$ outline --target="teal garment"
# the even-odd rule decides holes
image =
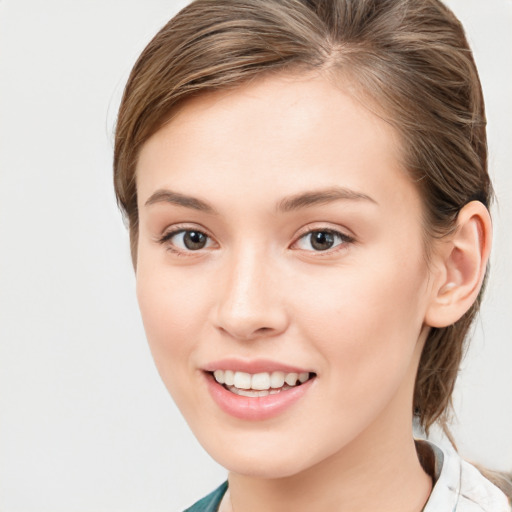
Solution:
[[[217,512],[218,508],[223,497],[228,487],[227,481],[222,484],[214,491],[190,507],[183,512]]]

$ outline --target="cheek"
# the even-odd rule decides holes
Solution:
[[[333,385],[332,391],[344,401],[348,409],[357,410],[353,407],[362,401],[383,400],[400,385],[409,370],[422,327],[425,305],[425,272],[422,263],[397,264],[393,258],[388,265],[381,264],[377,269],[366,265],[364,273],[340,271],[332,276],[323,288],[326,292],[314,298],[302,296],[300,305],[304,338],[313,339],[324,361],[326,380]]]
[[[173,271],[165,266],[147,265],[143,263],[137,268],[137,297],[147,338],[155,363],[164,382],[171,392],[172,382],[179,378],[181,373],[187,370],[187,363],[201,336],[201,331],[205,325],[205,314],[207,298],[207,290],[204,284],[196,280],[187,278],[187,272]]]

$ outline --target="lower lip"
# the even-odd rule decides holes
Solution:
[[[258,397],[247,397],[238,395],[229,391],[216,381],[210,373],[205,373],[208,389],[213,399],[220,408],[226,413],[239,419],[255,421],[264,420],[278,416],[295,403],[307,393],[316,377],[310,379],[302,384],[276,394]]]

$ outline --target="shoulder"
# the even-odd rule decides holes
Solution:
[[[477,468],[461,459],[461,485],[460,494],[461,512],[474,512],[483,512],[481,511],[490,512],[509,512],[512,510],[505,494],[479,472]]]
[[[428,502],[423,512],[436,512],[440,510],[447,510],[455,512],[512,512],[508,499],[504,493],[488,480],[473,466],[464,460],[452,449],[438,446],[428,441],[428,444],[434,453],[436,462],[435,484]]]
[[[226,491],[228,486],[227,482],[225,482],[218,487],[218,488],[208,495],[200,500],[190,507],[183,512],[217,512],[220,503]]]

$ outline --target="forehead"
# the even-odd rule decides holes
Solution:
[[[185,188],[194,182],[199,189],[212,190],[214,185],[225,180],[224,198],[229,195],[229,189],[237,186],[252,190],[264,183],[273,191],[293,187],[316,187],[337,185],[375,191],[410,180],[400,165],[400,144],[394,129],[359,102],[324,77],[271,76],[233,89],[203,94],[186,102],[167,124],[149,139],[142,148],[137,166],[137,182],[140,202],[160,187]],[[293,190],[282,191],[293,194]]]

